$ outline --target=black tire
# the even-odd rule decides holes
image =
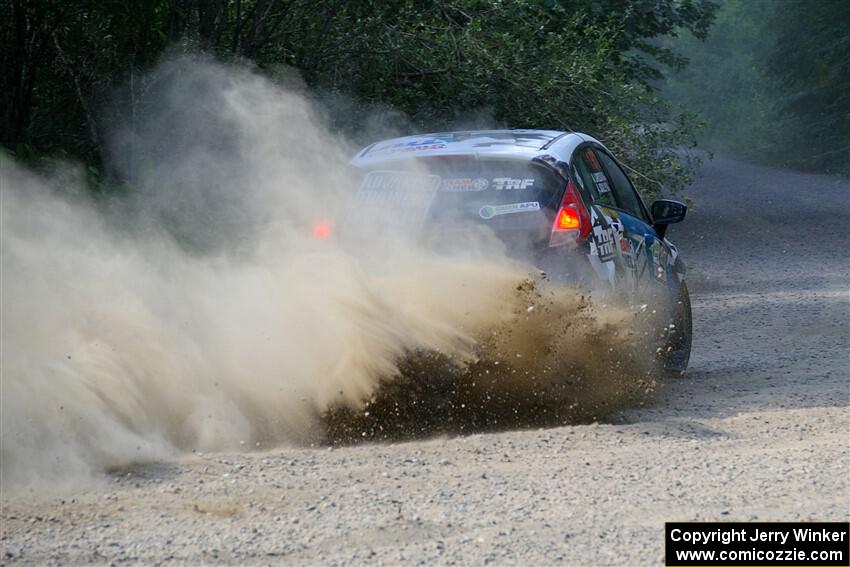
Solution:
[[[666,375],[670,377],[676,377],[684,375],[688,365],[692,346],[692,313],[689,292],[686,284],[683,280],[679,285],[679,291],[673,311],[672,324],[664,350],[664,370]]]

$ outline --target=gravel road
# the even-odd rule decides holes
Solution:
[[[233,454],[198,454],[114,474],[91,487],[60,495],[36,493],[2,495],[1,563],[166,562],[178,563],[397,564],[495,564],[638,565],[663,564],[663,521],[690,520],[850,520],[850,231],[850,181],[770,168],[719,158],[706,165],[691,194],[696,204],[685,223],[669,231],[689,264],[694,313],[694,352],[687,378],[668,384],[649,407],[624,411],[604,423],[340,448],[288,448]]]

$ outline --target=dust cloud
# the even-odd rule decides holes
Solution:
[[[349,216],[355,181],[346,163],[354,150],[325,126],[321,114],[300,91],[276,85],[248,69],[216,63],[201,57],[183,57],[164,62],[146,78],[147,95],[129,111],[112,110],[108,167],[132,188],[114,198],[94,198],[78,168],[65,164],[49,174],[35,173],[0,155],[2,356],[0,410],[0,470],[3,486],[75,485],[103,471],[141,461],[170,458],[189,450],[210,451],[424,434],[448,430],[423,415],[441,416],[456,429],[535,423],[550,414],[560,421],[583,399],[594,415],[621,390],[623,377],[643,388],[649,372],[625,349],[604,368],[586,366],[614,346],[632,342],[619,330],[626,313],[600,315],[585,292],[528,280],[531,268],[508,259],[493,235],[469,229],[464,250],[448,256],[427,250],[403,231],[383,232],[357,247],[311,237],[315,222]],[[392,421],[401,406],[433,407],[448,403],[454,409],[408,412],[422,423]]]
[[[324,414],[329,442],[339,444],[378,440],[403,440],[424,436],[571,424],[598,420],[629,404],[644,404],[658,388],[658,368],[647,354],[647,330],[654,328],[645,311],[596,305],[584,289],[527,278],[512,282],[515,290],[500,307],[501,322],[485,317],[478,320],[473,359],[459,365],[441,352],[412,352],[403,359],[398,375],[375,392],[360,409],[349,406],[332,407]]]

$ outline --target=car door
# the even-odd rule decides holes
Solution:
[[[596,261],[591,257],[591,263],[597,262],[601,267],[601,275],[607,275],[612,284],[631,301],[643,301],[657,286],[666,284],[669,273],[669,250],[664,242],[656,234],[649,214],[628,177],[613,157],[600,147],[586,145],[579,148],[575,157],[576,172],[593,200],[592,220]]]

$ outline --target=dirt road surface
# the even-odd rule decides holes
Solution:
[[[850,344],[850,181],[774,169],[719,158],[706,165],[692,193],[696,205],[686,222],[669,231],[688,261],[695,316],[693,357],[687,378],[669,383],[651,407],[627,410],[603,423],[339,448],[286,448],[235,454],[193,455],[171,462],[136,467],[72,494],[4,494],[0,532],[0,563],[136,562],[286,564],[484,564],[650,565],[663,563],[663,522],[681,520],[847,520],[850,509]]]

